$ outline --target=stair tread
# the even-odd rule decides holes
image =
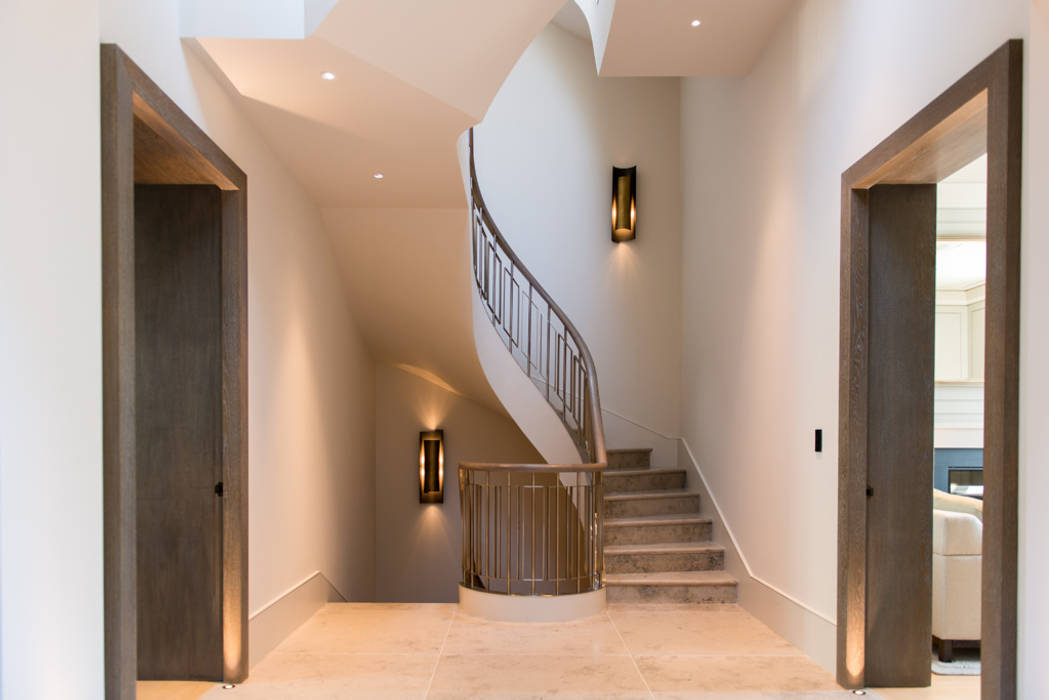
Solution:
[[[665,553],[670,554],[700,552],[717,552],[724,551],[724,547],[708,540],[709,541],[687,542],[656,543],[604,545],[604,554],[658,554]]]
[[[722,570],[714,571],[659,572],[649,573],[637,573],[605,574],[605,584],[611,586],[700,586],[737,585],[737,580]]]
[[[712,518],[683,514],[657,514],[659,515],[640,516],[606,519],[604,523],[604,527],[621,527],[642,526],[675,525],[712,524]]]
[[[654,448],[610,448],[605,450],[607,454],[641,453],[651,453]]]
[[[698,494],[684,489],[660,489],[662,490],[648,491],[617,492],[606,494],[604,498],[607,501],[634,500],[639,500],[655,498],[672,498],[686,496],[694,496]]]
[[[670,474],[685,473],[686,470],[681,468],[656,468],[625,469],[615,469],[605,472],[606,476],[612,475],[617,476],[645,476],[659,474]]]

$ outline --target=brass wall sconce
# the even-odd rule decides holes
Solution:
[[[636,166],[626,168],[613,167],[612,196],[612,222],[611,237],[613,242],[618,243],[636,239]]]
[[[444,459],[443,430],[420,432],[419,475],[419,503],[443,503]]]

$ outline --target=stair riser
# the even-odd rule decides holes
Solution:
[[[711,523],[700,523],[698,524],[608,527],[606,523],[605,531],[605,545],[632,544],[651,544],[665,542],[693,542],[710,540],[712,533]]]
[[[621,518],[654,515],[669,515],[695,513],[699,512],[699,499],[698,494],[689,494],[678,497],[605,501],[605,518]]]
[[[623,554],[605,554],[605,569],[607,573],[643,573],[720,570],[724,568],[724,551],[706,551],[702,552]]]
[[[607,585],[606,590],[606,599],[608,603],[649,603],[688,604],[711,603],[737,603],[737,589],[735,585],[695,586],[625,586]]]
[[[608,468],[613,470],[618,469],[644,469],[650,467],[650,452],[617,452],[608,454]]]
[[[639,475],[616,475],[612,473],[606,474],[604,478],[605,489],[607,493],[641,491],[652,491],[662,489],[673,489],[684,488],[686,484],[686,476],[684,472],[676,472],[674,473],[659,473]]]

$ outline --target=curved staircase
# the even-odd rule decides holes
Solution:
[[[711,541],[712,521],[700,515],[700,497],[687,490],[686,470],[677,468],[653,468],[650,464],[651,449],[608,450],[608,468],[605,473],[604,524],[604,554],[606,595],[609,603],[734,603],[737,598],[737,581],[724,571],[724,548]]]

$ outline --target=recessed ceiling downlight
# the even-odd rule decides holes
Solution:
[[[695,19],[691,21],[690,25],[693,27],[698,27],[701,25],[701,21],[699,19]]]
[[[376,180],[380,180],[384,179],[384,174],[380,172],[376,172],[378,173],[374,173],[372,177]]]
[[[322,80],[330,81],[334,80],[337,76],[333,72],[327,71],[321,73]]]

